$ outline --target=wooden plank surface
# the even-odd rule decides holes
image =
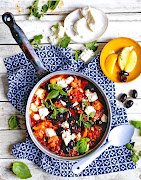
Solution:
[[[108,41],[114,38],[123,36],[132,38],[140,43],[141,41],[140,28],[141,30],[141,16],[140,14],[141,0],[100,0],[96,1],[92,0],[87,1],[85,0],[62,0],[58,8],[54,12],[49,11],[40,21],[32,18],[28,22],[27,17],[28,11],[26,8],[32,4],[33,0],[1,0],[0,7],[0,180],[14,180],[18,179],[13,173],[9,171],[10,165],[15,158],[10,154],[11,149],[13,144],[25,141],[26,128],[25,123],[25,118],[9,103],[6,95],[8,90],[8,85],[6,69],[4,65],[3,58],[11,56],[21,52],[21,50],[18,46],[13,39],[7,26],[2,22],[1,15],[7,11],[11,11],[15,16],[18,25],[22,28],[29,39],[33,37],[34,35],[43,34],[44,37],[42,41],[42,45],[48,45],[48,40],[47,38],[50,34],[50,27],[60,21],[63,21],[68,13],[73,10],[80,7],[84,7],[88,5],[95,7],[102,10],[107,14],[109,21],[108,28],[106,32],[98,41],[99,46],[98,51],[101,50]],[[117,107],[123,107],[123,104],[118,101],[120,93],[126,93],[130,96],[130,89],[137,89],[138,93],[138,98],[134,100],[134,104],[129,110],[127,108],[128,120],[141,120],[141,76],[136,80],[127,84],[115,84],[116,90]],[[86,177],[76,178],[67,178],[67,179],[92,180],[137,180],[141,179],[141,159],[137,164],[137,169],[128,171],[115,173],[104,175]],[[55,180],[66,179],[50,175],[44,172],[31,162],[25,160],[21,160],[27,163],[31,171],[33,177],[31,179],[37,180],[38,179],[42,180],[47,179]],[[17,129],[13,131],[9,129],[8,120],[11,115],[15,114],[16,113],[19,118],[19,125]],[[141,138],[139,135],[139,130],[136,130],[132,140],[136,142],[135,147],[137,150],[141,150]],[[73,42],[68,46],[74,49],[79,49],[83,48],[83,44],[76,44]],[[47,1],[40,0],[39,6],[43,5]]]

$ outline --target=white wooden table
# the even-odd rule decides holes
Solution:
[[[12,12],[15,16],[17,23],[23,30],[29,39],[33,37],[34,35],[43,34],[44,37],[42,41],[42,45],[48,44],[47,36],[49,36],[50,32],[49,28],[58,22],[63,20],[69,12],[75,9],[80,7],[84,7],[88,5],[102,10],[106,13],[109,19],[109,25],[107,31],[98,41],[100,51],[106,43],[110,40],[117,37],[128,37],[132,38],[140,43],[141,41],[141,13],[140,15],[141,7],[141,0],[96,0],[98,1],[90,0],[64,0],[60,3],[58,8],[53,12],[48,12],[40,21],[35,19],[28,21],[26,20],[28,12],[26,8],[32,4],[32,0],[1,0],[0,5],[0,16],[7,11]],[[21,50],[12,37],[10,32],[7,26],[3,23],[0,17],[0,180],[13,180],[18,179],[13,173],[9,171],[10,164],[16,159],[10,154],[12,145],[16,143],[21,142],[25,140],[26,127],[25,126],[25,118],[9,103],[6,95],[8,90],[8,86],[7,75],[6,69],[4,65],[3,58],[19,53]],[[123,92],[129,94],[129,91],[134,88],[138,91],[138,98],[134,100],[134,105],[127,110],[128,118],[130,120],[141,120],[141,75],[138,79],[133,82],[126,84],[116,84],[116,95],[118,99],[119,94]],[[89,177],[75,178],[66,178],[69,179],[77,179],[82,180],[86,179],[93,180],[111,179],[118,180],[136,180],[141,179],[141,159],[137,164],[137,168],[133,170],[103,175]],[[31,171],[32,176],[31,180],[35,180],[39,179],[41,180],[50,179],[54,180],[63,179],[63,178],[50,175],[44,172],[35,165],[28,161],[23,160],[29,167]],[[8,120],[15,112],[19,118],[20,116],[20,127],[13,131],[9,129]],[[135,147],[137,150],[141,150],[141,137],[138,130],[136,130],[133,139],[136,143]],[[79,49],[83,46],[80,44],[76,44],[72,42],[70,46],[75,49]],[[47,2],[40,0],[40,5]],[[117,99],[117,105],[122,106],[121,104]]]

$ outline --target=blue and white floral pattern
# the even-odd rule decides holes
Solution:
[[[57,160],[48,156],[40,151],[35,145],[28,134],[25,142],[14,145],[11,153],[16,157],[22,159],[27,159],[31,161],[48,173],[59,176],[66,177],[90,176],[94,175],[103,174],[121,171],[137,168],[129,156],[132,151],[127,150],[125,146],[117,147],[111,146],[104,152],[94,161],[81,173],[77,175],[73,174],[71,170],[72,166],[75,162],[63,161]],[[78,71],[95,80],[104,91],[108,98],[111,106],[112,112],[112,122],[111,129],[121,124],[128,123],[127,116],[125,109],[116,107],[115,90],[115,86],[113,82],[106,77],[104,75],[100,68],[99,60],[100,52],[94,58],[88,65],[84,65],[84,63],[80,60],[76,61],[70,49],[64,49],[59,47],[51,46],[43,46],[40,50],[36,49],[36,53],[40,58],[46,68],[51,72],[58,70],[65,70]],[[25,53],[20,53],[20,54],[13,56],[4,59],[5,65],[7,69],[9,85],[8,96],[9,100],[15,108],[19,110],[23,114],[25,114],[25,108],[26,104],[29,94],[33,87],[38,81],[37,75],[32,65],[28,60],[24,54]]]

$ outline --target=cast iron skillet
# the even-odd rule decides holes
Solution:
[[[26,56],[32,64],[37,72],[38,77],[40,80],[34,87],[31,92],[28,98],[26,109],[26,125],[31,138],[36,145],[41,151],[54,158],[60,159],[63,160],[76,160],[82,158],[87,155],[88,155],[100,147],[105,141],[109,131],[111,123],[111,109],[108,101],[106,96],[102,90],[97,84],[97,83],[86,76],[76,72],[64,71],[59,71],[52,73],[49,74],[49,71],[45,68],[29,42],[26,36],[22,30],[16,23],[14,17],[12,13],[6,12],[6,13],[2,15],[3,22],[10,28],[13,38],[14,38],[25,54]],[[31,123],[29,113],[29,108],[34,94],[38,87],[44,82],[48,80],[52,77],[59,74],[63,74],[74,75],[79,76],[91,82],[96,88],[101,97],[103,98],[106,109],[107,114],[108,116],[107,127],[103,136],[99,143],[92,149],[90,150],[86,153],[84,155],[71,157],[62,157],[51,152],[44,148],[37,140],[33,134],[31,127]]]

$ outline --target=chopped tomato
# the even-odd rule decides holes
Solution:
[[[81,87],[81,79],[77,79],[76,76],[73,82],[71,82],[71,86],[74,88],[78,88]]]
[[[73,102],[77,102],[75,101],[80,102],[81,102],[84,95],[84,93],[80,91],[80,90],[75,88],[75,90],[74,88],[71,92],[72,99],[70,100]]]
[[[58,137],[57,136],[53,136],[48,138],[48,144],[49,142],[51,147],[55,147],[58,141]]]
[[[100,110],[104,107],[103,106],[99,100],[97,100],[93,102],[92,105],[93,106],[95,110]]]
[[[64,107],[60,101],[57,101],[53,104],[57,107],[60,108]]]
[[[94,118],[91,119],[94,121],[100,119],[104,113],[104,109],[100,109],[102,110],[96,110]]]
[[[87,129],[88,130],[87,135],[87,137],[89,137],[91,141],[95,141],[99,139],[101,135],[102,129],[100,126],[96,125]]]
[[[83,89],[88,85],[88,81],[86,80],[82,80],[81,85],[82,90]]]

